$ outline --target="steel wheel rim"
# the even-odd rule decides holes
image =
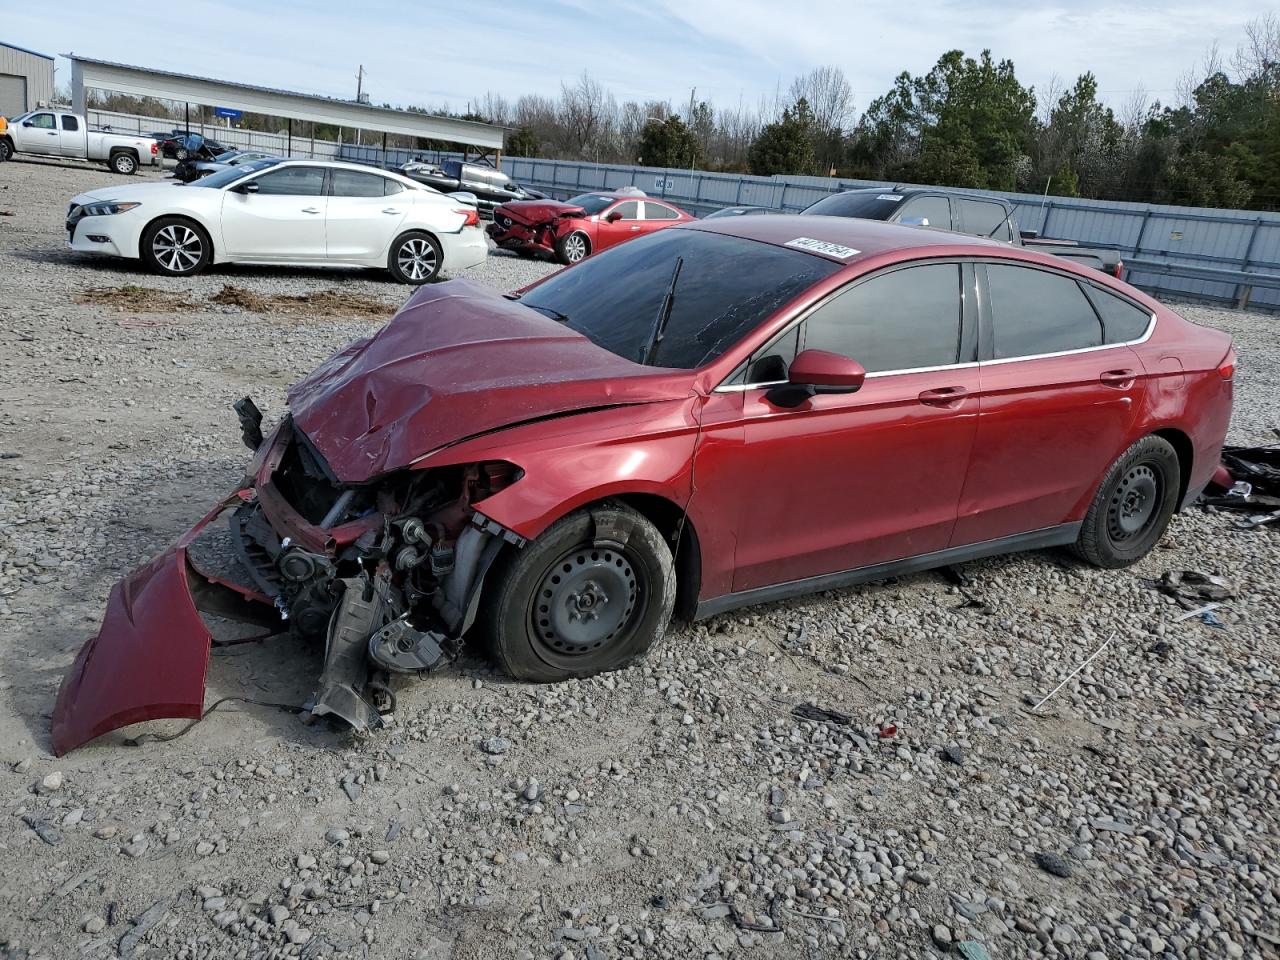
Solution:
[[[158,233],[152,243],[152,251],[157,260],[167,269],[176,273],[190,272],[199,263],[203,253],[203,247],[199,235],[189,227],[175,224],[164,226]]]
[[[578,262],[586,257],[586,244],[584,239],[579,235],[574,234],[569,236],[565,242],[565,247],[566,257],[572,264]]]
[[[1140,537],[1149,530],[1159,512],[1158,508],[1163,499],[1164,485],[1162,475],[1147,462],[1140,462],[1129,467],[1118,482],[1108,504],[1107,523],[1108,536],[1114,544],[1126,543]]]
[[[397,255],[397,263],[402,273],[412,280],[419,281],[427,279],[434,273],[436,264],[436,254],[433,246],[426,239],[415,238],[402,242]]]
[[[530,628],[542,655],[554,658],[575,660],[621,645],[630,635],[644,610],[645,592],[635,565],[625,552],[614,548],[599,548],[587,545],[567,552],[548,568],[537,588],[530,610]]]

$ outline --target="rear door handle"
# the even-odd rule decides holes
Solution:
[[[384,208],[381,212],[384,214],[393,215],[397,215],[403,212],[395,208],[390,207],[388,208]]]
[[[1135,371],[1128,369],[1119,369],[1102,372],[1099,378],[1100,382],[1104,385],[1120,389],[1126,389],[1132,384],[1136,377]]]
[[[307,208],[303,208],[301,212],[309,214],[316,214],[320,213],[320,209],[313,207],[309,207]]]
[[[966,397],[968,392],[963,386],[951,386],[926,390],[918,394],[918,400],[925,405],[945,407],[957,402]]]

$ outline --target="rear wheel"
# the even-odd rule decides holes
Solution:
[[[392,244],[388,259],[388,269],[394,278],[403,283],[419,285],[435,280],[441,270],[443,255],[439,242],[429,234],[421,231],[413,231],[398,237]]]
[[[505,557],[493,573],[492,588],[486,590],[484,630],[498,663],[514,678],[538,682],[550,682],[622,668],[645,654],[664,634],[674,606],[676,583],[671,552],[658,530],[647,519],[624,505],[611,503],[575,512],[561,519],[524,548]]]
[[[559,262],[565,265],[569,265],[579,262],[590,255],[590,241],[586,234],[580,231],[575,231],[557,240],[555,247],[556,255]]]
[[[143,234],[140,246],[140,256],[149,269],[157,273],[173,276],[187,276],[197,274],[206,268],[212,259],[212,245],[206,232],[194,222],[180,217],[167,217],[159,219],[147,227]]]
[[[6,138],[0,138],[0,162],[4,162],[10,159],[13,153],[12,143]]]
[[[138,161],[135,155],[126,151],[122,151],[114,154],[110,157],[109,163],[110,167],[115,173],[123,175],[131,175],[137,172],[138,166]]]
[[[1168,441],[1158,436],[1148,436],[1132,445],[1112,466],[1103,480],[1084,520],[1074,551],[1081,558],[1099,567],[1118,568],[1137,562],[1151,550],[1163,535],[1176,508],[1180,484],[1180,467],[1177,453]]]

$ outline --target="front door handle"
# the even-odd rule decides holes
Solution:
[[[965,398],[969,392],[963,387],[959,386],[952,386],[925,390],[918,394],[918,399],[921,403],[932,406],[947,407]]]
[[[320,212],[319,208],[311,207],[303,208],[301,212],[309,214],[319,214]]]
[[[635,225],[630,228],[632,232],[637,231],[641,230],[639,225]]]
[[[1117,369],[1103,372],[1099,378],[1100,382],[1104,385],[1119,389],[1126,389],[1131,386],[1136,376],[1135,371],[1128,369]]]
[[[395,208],[390,207],[388,208],[384,208],[381,212],[384,214],[393,215],[397,215],[403,212]]]

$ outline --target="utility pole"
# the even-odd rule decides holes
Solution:
[[[362,64],[358,66],[357,81],[357,91],[356,102],[362,102],[362,91],[363,77],[365,72]]]

